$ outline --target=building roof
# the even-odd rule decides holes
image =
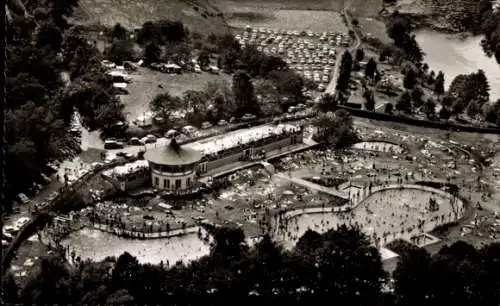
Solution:
[[[146,151],[144,156],[146,160],[155,164],[166,165],[186,165],[195,163],[199,161],[202,156],[200,152],[190,148],[184,148],[180,146],[174,138],[169,143],[166,147],[158,147],[150,149]]]
[[[104,172],[103,174],[110,177],[117,177],[123,175],[131,174],[149,167],[147,161],[143,160],[137,160],[137,161],[129,163],[127,163],[123,165],[115,167]]]
[[[184,148],[190,148],[202,153],[204,155],[212,154],[229,149],[252,143],[252,142],[274,135],[279,135],[288,132],[295,132],[300,130],[300,127],[289,124],[271,125],[262,125],[251,128],[238,130],[194,142],[187,143]]]

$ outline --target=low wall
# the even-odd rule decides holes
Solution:
[[[432,121],[400,116],[365,110],[352,108],[344,106],[338,106],[339,109],[343,109],[348,111],[354,116],[375,120],[382,121],[387,121],[425,127],[430,128],[434,128],[444,130],[454,130],[456,131],[467,132],[489,134],[500,134],[500,129],[496,128],[483,127],[464,125],[453,123]]]
[[[150,239],[169,238],[188,234],[197,233],[203,229],[199,226],[195,226],[187,227],[184,229],[176,229],[168,231],[160,232],[146,233],[135,231],[127,230],[116,228],[111,228],[105,224],[101,224],[95,223],[91,227],[98,230],[120,236],[124,236],[128,238],[145,239]]]

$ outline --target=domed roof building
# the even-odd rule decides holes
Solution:
[[[147,150],[144,155],[149,164],[151,175],[151,180],[153,187],[162,190],[178,193],[188,193],[196,187],[196,169],[202,157],[200,152],[190,148],[184,148],[180,146],[174,137],[167,146],[154,148]]]

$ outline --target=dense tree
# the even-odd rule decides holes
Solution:
[[[445,120],[450,118],[451,114],[451,112],[449,108],[447,107],[442,107],[439,112],[439,118],[444,119],[445,119]]]
[[[316,135],[314,136],[318,141],[325,142],[332,145],[337,148],[341,148],[348,147],[355,143],[358,139],[356,132],[353,127],[353,123],[351,115],[346,111],[341,109],[334,112],[321,113],[314,119],[313,124],[317,129]]]
[[[119,40],[112,44],[112,46],[107,50],[105,52],[107,59],[119,65],[120,65],[125,61],[129,61],[134,59],[133,41],[128,40]]]
[[[198,57],[198,61],[200,65],[200,67],[207,67],[210,63],[210,53],[205,49],[203,49],[200,53]]]
[[[49,46],[57,52],[61,49],[63,38],[61,32],[59,28],[53,24],[49,22],[45,22],[39,26],[36,37],[36,46],[39,47]]]
[[[419,108],[423,104],[423,100],[422,100],[424,93],[421,87],[415,87],[411,92],[411,97],[412,103],[415,108]]]
[[[392,114],[393,112],[394,107],[392,103],[389,103],[385,104],[384,112],[387,114]]]
[[[150,43],[155,43],[159,45],[163,45],[169,43],[182,41],[186,38],[188,33],[187,30],[181,22],[177,21],[163,20],[153,22],[149,21],[143,24],[137,35],[137,42],[142,45],[146,45]]]
[[[211,113],[213,118],[217,121],[222,119],[227,120],[232,117],[235,113],[236,109],[236,105],[234,101],[233,96],[232,90],[230,86],[227,82],[208,82],[204,90],[206,95],[209,102],[213,107],[208,109]]]
[[[496,124],[500,126],[500,99],[493,103],[493,104],[486,107],[485,116],[486,121]]]
[[[430,119],[432,119],[435,117],[435,113],[436,103],[434,100],[430,99],[429,99],[423,103],[422,108],[423,113]]]
[[[256,100],[253,85],[250,76],[246,73],[241,71],[234,74],[233,79],[233,95],[236,102],[237,107],[235,112],[237,117],[240,117],[247,113],[254,114],[259,114],[259,109]]]
[[[358,60],[358,62],[363,60],[365,55],[364,51],[361,47],[360,49],[356,49],[355,58],[357,62]]]
[[[366,90],[363,96],[365,99],[365,108],[368,110],[373,111],[375,108],[375,99],[373,91],[370,91]]]
[[[373,78],[377,69],[377,65],[374,59],[372,58],[370,58],[366,66],[365,71],[365,76],[370,77],[368,78]]]
[[[207,104],[207,94],[203,91],[199,91],[189,90],[184,93],[182,101],[184,106],[187,110],[186,118],[189,123],[195,126],[200,127],[204,121],[211,121],[208,115],[209,115]]]
[[[444,93],[445,89],[444,88],[444,81],[445,83],[444,77],[444,73],[441,71],[439,71],[434,83],[434,88],[433,88],[435,93],[439,94],[439,95]]]
[[[163,118],[167,121],[171,119],[172,114],[177,110],[183,107],[182,101],[179,97],[173,96],[167,92],[162,94],[157,95],[150,103],[150,108],[154,113]]]
[[[116,23],[111,32],[111,37],[112,37],[117,40],[125,40],[129,38],[128,36],[129,34],[126,28],[124,28],[120,23]]]
[[[321,98],[318,103],[315,104],[315,109],[319,110],[318,111],[326,113],[327,112],[332,112],[336,110],[338,103],[334,95],[328,94],[324,94]]]
[[[411,97],[410,95],[406,90],[399,98],[396,105],[396,110],[401,111],[408,114],[412,112],[412,108]]]
[[[348,88],[350,77],[351,72],[352,70],[353,60],[351,54],[347,51],[345,51],[342,56],[339,71],[339,75],[337,80],[336,89],[341,92],[345,92]]]
[[[417,73],[412,69],[408,69],[407,73],[405,75],[403,82],[404,87],[407,89],[411,89],[416,85],[417,81]]]
[[[395,45],[403,50],[407,59],[415,63],[420,63],[423,59],[423,53],[416,40],[414,35],[411,34],[412,28],[411,21],[407,17],[400,14],[397,11],[393,13],[386,26],[387,32],[390,38],[393,39]]]
[[[477,102],[475,101],[471,101],[467,107],[466,111],[468,116],[472,118],[476,118],[477,115],[481,113],[481,110]]]
[[[454,98],[453,106],[452,109],[454,114],[461,114],[468,106],[471,101],[476,101],[479,107],[482,107],[485,103],[489,101],[489,93],[490,87],[487,78],[482,70],[476,71],[478,72],[467,75],[458,75],[451,83],[447,94]]]
[[[147,64],[149,64],[154,63],[159,61],[161,56],[161,50],[159,46],[158,46],[154,43],[150,43],[145,47],[144,54],[144,59]]]
[[[3,277],[2,284],[1,292],[2,300],[5,303],[11,305],[19,304],[20,303],[19,294],[19,287],[16,283],[14,277],[9,273]]]
[[[140,264],[135,257],[125,253],[116,260],[112,258],[97,263],[83,262],[74,267],[65,266],[58,255],[42,259],[40,269],[31,276],[22,288],[19,303],[24,304],[42,303],[48,305],[58,304],[71,305],[156,305],[164,303],[199,305],[214,305],[242,303],[247,300],[267,302],[284,302],[292,301],[294,305],[307,305],[314,298],[321,305],[329,304],[332,300],[341,301],[347,305],[440,305],[444,304],[497,306],[500,298],[498,270],[499,266],[500,244],[492,244],[477,250],[465,243],[458,243],[442,249],[432,256],[418,247],[399,249],[400,260],[393,274],[395,289],[393,293],[381,293],[387,276],[383,269],[380,255],[377,249],[359,229],[343,226],[322,234],[308,230],[299,240],[295,248],[288,251],[282,250],[267,234],[250,249],[241,228],[223,228],[211,229],[215,242],[211,249],[211,254],[185,265],[178,263],[168,268],[162,265]]]
[[[302,93],[304,82],[302,78],[296,73],[293,71],[288,70],[284,71],[271,71],[268,76],[268,79],[272,81],[278,93],[282,97],[286,97],[287,100],[292,104],[300,103],[304,101],[304,97]]]

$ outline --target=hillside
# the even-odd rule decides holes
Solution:
[[[221,14],[217,8],[202,0],[143,0],[139,1],[125,0],[80,0],[80,7],[74,11],[74,23],[87,25],[92,24],[98,24],[108,26],[112,26],[119,23],[130,29],[141,27],[144,22],[162,19],[179,20],[191,30],[205,34],[213,32],[216,33],[227,31],[227,27]]]

